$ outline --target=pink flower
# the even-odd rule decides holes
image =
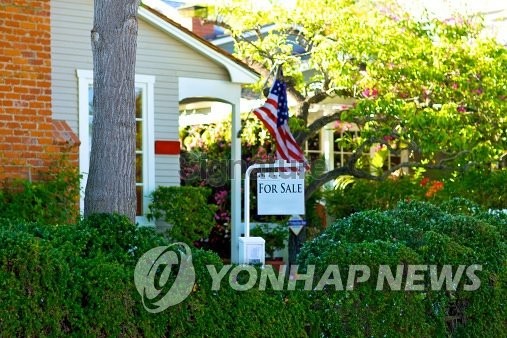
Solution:
[[[457,107],[457,111],[462,113],[465,112],[466,112],[466,108],[462,105],[460,105]]]
[[[370,89],[372,88],[367,88],[363,90],[362,95],[367,98],[374,98],[378,96],[378,90],[376,88]]]

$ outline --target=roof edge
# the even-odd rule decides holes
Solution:
[[[229,53],[223,50],[197,35],[168,17],[162,13],[146,4],[142,3],[138,11],[140,17],[153,24],[191,48],[220,64],[226,68],[233,83],[250,84],[258,81],[260,75],[246,64]]]

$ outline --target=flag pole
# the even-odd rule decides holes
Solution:
[[[264,89],[269,81],[270,77],[274,75],[274,80],[278,79],[281,74],[281,63],[277,61],[273,66],[268,75],[262,87]],[[237,138],[241,138],[242,133],[243,129],[243,124],[241,121],[241,125],[240,128],[237,133]],[[255,108],[252,108],[247,115],[247,120],[250,115],[254,109]]]
[[[281,63],[277,63],[276,68],[275,79],[277,79],[282,80],[283,74],[282,70]]]

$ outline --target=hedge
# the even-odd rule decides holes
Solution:
[[[212,279],[206,266],[211,264],[220,271],[224,264],[215,253],[193,248],[192,258],[196,273],[196,282],[190,295],[182,302],[160,313],[152,314],[144,309],[141,298],[134,285],[134,267],[143,253],[158,246],[171,244],[167,239],[148,228],[137,227],[119,215],[94,215],[76,224],[55,226],[8,219],[0,219],[0,304],[0,331],[2,336],[62,336],[169,337],[238,336],[246,337],[317,336],[386,336],[390,337],[471,336],[497,337],[506,332],[506,243],[507,215],[492,215],[469,201],[454,200],[439,206],[418,202],[402,203],[392,210],[362,212],[336,222],[312,241],[303,246],[299,259],[301,269],[313,263],[316,267],[312,290],[304,291],[304,282],[297,282],[295,291],[260,290],[258,282],[249,291],[236,291],[228,283],[230,275],[225,276],[218,291],[212,291]],[[423,283],[424,291],[376,291],[378,265],[394,267],[400,264],[427,264],[441,267],[446,264],[454,266],[480,264],[483,270],[476,273],[482,284],[476,291],[465,291],[464,286],[469,280],[462,278],[455,291],[430,291],[427,276]],[[354,289],[349,291],[336,291],[328,284],[321,292],[315,287],[330,263],[339,266],[344,288],[348,285],[345,277],[350,264],[363,264],[371,268],[371,278],[365,283],[353,283]],[[245,276],[239,275],[238,282],[243,283]]]
[[[304,266],[315,264],[317,273],[314,280],[318,281],[329,264],[338,264],[343,280],[347,278],[350,265],[364,264],[370,268],[371,276],[366,282],[354,285],[353,291],[337,291],[328,286],[323,292],[311,292],[312,309],[324,324],[321,329],[325,336],[381,336],[398,337],[419,336],[424,337],[467,336],[500,337],[506,332],[507,304],[506,283],[507,271],[507,250],[506,241],[507,215],[492,215],[471,202],[456,198],[438,207],[426,202],[402,202],[392,210],[359,212],[338,221],[327,229],[318,237],[304,246],[299,257],[299,263]],[[464,273],[455,291],[431,289],[431,276],[426,271],[422,285],[423,291],[397,291],[385,286],[381,291],[377,290],[380,265],[387,265],[394,274],[398,265],[402,265],[403,283],[406,283],[408,265],[435,265],[438,273],[445,265],[452,265],[454,276],[459,265],[472,266],[476,264],[483,266],[481,271],[475,272],[481,283],[477,291],[466,291],[463,285],[472,283]]]
[[[283,336],[287,331],[303,337],[309,329],[305,303],[296,299],[297,293],[292,295],[271,291],[261,291],[257,288],[242,293],[226,286],[218,291],[211,291],[212,280],[205,265],[212,264],[221,270],[223,263],[214,252],[195,249],[192,254],[197,280],[192,293],[185,301],[158,314],[149,313],[143,307],[141,299],[134,285],[134,268],[140,256],[148,250],[161,245],[168,245],[167,240],[148,228],[138,228],[122,216],[102,214],[92,216],[74,225],[51,226],[15,220],[0,219],[0,287],[0,332],[2,336],[88,336],[155,337],[167,336],[176,337],[227,336],[262,337]]]

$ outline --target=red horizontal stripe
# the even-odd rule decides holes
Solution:
[[[158,155],[179,155],[180,153],[180,141],[178,140],[156,140],[155,143],[155,154]]]

